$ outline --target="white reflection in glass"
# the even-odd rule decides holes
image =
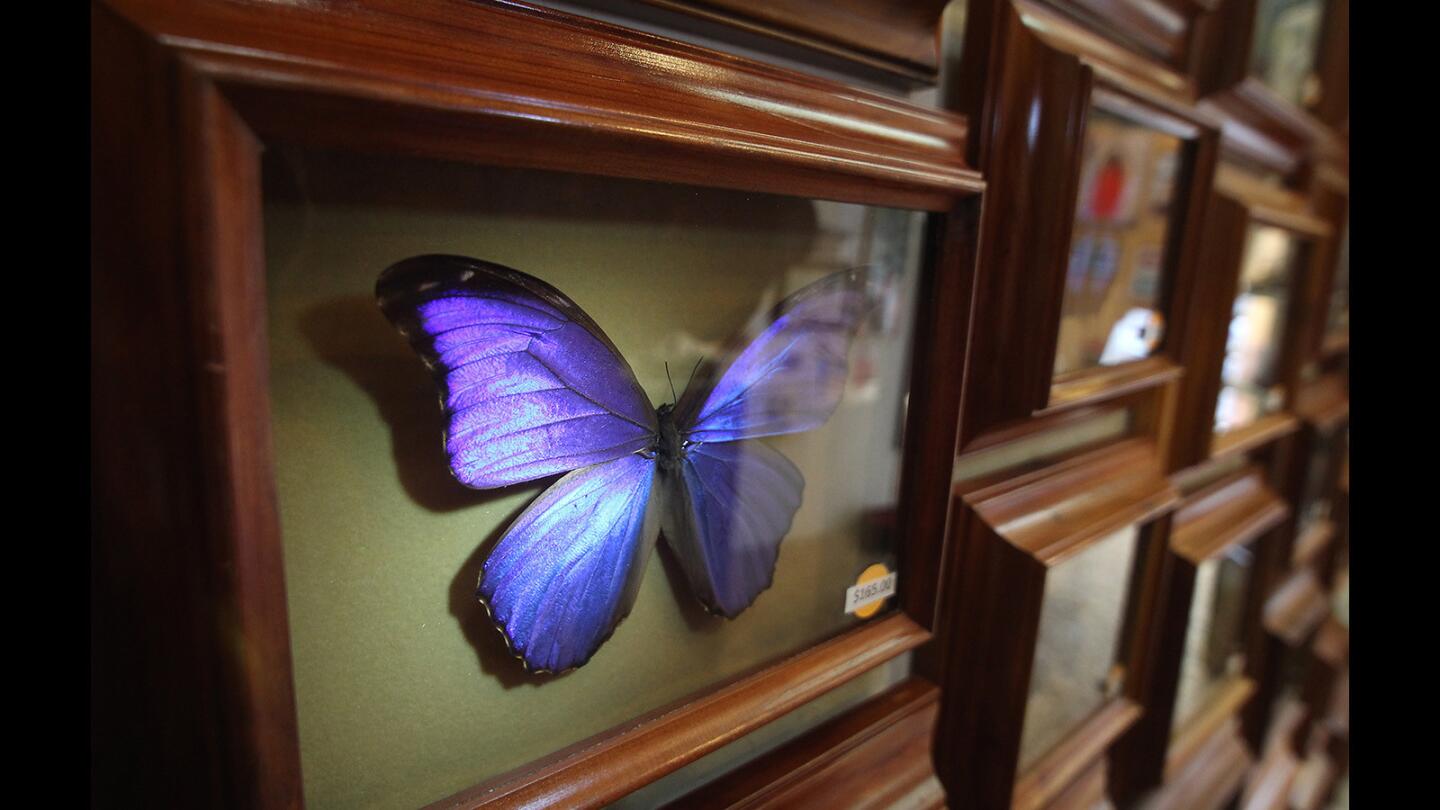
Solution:
[[[1307,106],[1315,102],[1320,92],[1319,79],[1314,71],[1325,4],[1320,0],[1258,0],[1250,71],[1283,99],[1293,104]]]
[[[1222,386],[1217,403],[1215,429],[1221,432],[1246,425],[1280,406],[1283,396],[1278,377],[1280,355],[1289,295],[1289,281],[1298,253],[1294,237],[1286,231],[1272,226],[1251,226],[1243,259],[1239,292],[1233,306],[1222,370]]]
[[[1182,159],[1180,139],[1099,109],[1092,109],[1086,124],[1080,182],[1062,305],[1061,324],[1054,371],[1058,374],[1098,366],[1114,365],[1150,357],[1160,348],[1165,327],[1161,304],[1165,251],[1176,195],[1176,176]]]

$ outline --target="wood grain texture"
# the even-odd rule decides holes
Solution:
[[[1314,574],[1306,568],[1296,571],[1277,588],[1266,602],[1264,612],[1264,625],[1267,630],[1291,646],[1299,646],[1316,629],[1329,611],[1329,603]]]
[[[966,494],[965,500],[977,514],[998,535],[1048,568],[1082,551],[1088,545],[1125,526],[1150,520],[1174,506],[1180,497],[1156,463],[1153,445],[1143,439],[1131,439],[1061,462],[1053,466]]]
[[[1194,85],[1190,78],[1167,64],[1120,42],[1113,35],[1117,27],[1113,25],[1103,28],[1075,24],[1073,16],[1060,12],[1060,5],[1050,0],[1011,0],[1012,4],[1030,26],[1053,47],[1074,54],[1102,80],[1123,86],[1129,85],[1183,104],[1195,99]]]
[[[945,806],[944,792],[935,776],[931,753],[931,740],[938,711],[939,691],[933,684],[914,678],[798,738],[697,789],[666,807],[699,810],[822,807],[843,807],[858,810],[888,810],[892,808],[939,808]]]
[[[1074,732],[1034,767],[1022,793],[1017,785],[1021,735],[1036,647],[1046,578],[1050,568],[1113,531],[1132,524],[1159,521],[1179,498],[1162,473],[1150,442],[1132,439],[1074,456],[1029,473],[958,492],[951,545],[958,553],[947,559],[939,638],[917,661],[917,669],[940,682],[943,697],[936,741],[937,770],[954,807],[1005,807],[1020,799],[1042,803],[1057,796],[1088,770],[1139,713],[1127,695],[1090,719],[1097,726]],[[1132,586],[1126,614],[1140,612]],[[1126,636],[1142,636],[1151,631],[1128,629]],[[987,699],[977,702],[966,697],[984,694]],[[1135,663],[1122,651],[1120,663]],[[1138,645],[1121,642],[1123,651]]]
[[[1048,4],[1073,17],[1095,32],[1130,50],[1140,52],[1178,69],[1185,64],[1195,17],[1203,9],[1187,4],[1181,7],[1142,0],[1049,0]]]
[[[972,3],[966,48],[979,47],[991,56],[975,86],[950,94],[958,108],[978,114],[985,123],[977,129],[978,165],[990,176],[1007,178],[988,190],[974,298],[987,304],[973,310],[960,443],[967,449],[987,434],[1039,414],[1102,402],[1149,390],[1168,404],[1174,393],[1163,391],[1182,371],[1170,358],[1183,349],[1194,290],[1203,275],[1193,246],[1201,236],[1214,161],[1218,151],[1218,133],[1191,105],[1185,80],[1087,30],[1045,3]],[[1184,140],[1182,166],[1177,177],[1178,194],[1167,239],[1161,296],[1167,324],[1166,356],[1110,368],[1089,369],[1053,376],[1086,120],[1093,104]],[[990,42],[976,43],[970,30],[989,25]],[[1168,413],[1155,426],[1169,430]],[[976,64],[967,54],[961,64]]]
[[[1068,806],[1076,801],[1077,796],[1065,794],[1076,791],[1088,798],[1094,794],[1094,772],[1096,767],[1104,769],[1106,749],[1141,715],[1140,706],[1122,696],[1107,703],[1056,747],[1046,754],[1017,779],[1011,804],[1012,810],[1035,810],[1055,806]]]
[[[1179,737],[1172,736],[1189,622],[1199,620],[1190,615],[1199,565],[1237,544],[1256,542],[1282,522],[1289,513],[1288,507],[1265,482],[1265,472],[1252,464],[1186,496],[1172,516],[1161,575],[1157,578],[1155,604],[1149,611],[1155,631],[1137,654],[1132,694],[1145,713],[1116,746],[1112,764],[1114,794],[1121,802],[1133,802],[1172,781],[1177,761],[1188,762],[1190,750],[1228,718],[1238,715],[1254,690],[1254,683],[1244,677],[1232,684],[1183,729]],[[1247,648],[1262,593],[1253,578],[1242,597],[1241,646]],[[1178,795],[1190,796],[1196,787],[1174,787]]]
[[[961,427],[961,447],[987,430],[1027,416],[1044,406],[1049,396],[1075,199],[1079,180],[1079,158],[1092,75],[1076,56],[1048,46],[1007,3],[997,11],[1000,19],[986,97],[986,125],[979,133],[980,165],[988,175],[1007,178],[987,194],[974,299],[986,304],[973,310]]]
[[[877,2],[850,0],[828,3],[822,11],[806,0],[771,0],[767,2],[752,0],[644,0],[651,4],[676,10],[842,55],[853,54],[852,58],[878,64],[909,75],[934,77],[938,64],[939,21],[946,0],[884,0]]]
[[[1255,683],[1246,677],[1237,677],[1215,696],[1213,700],[1173,736],[1166,758],[1166,771],[1167,781],[1173,781],[1175,775],[1189,768],[1195,760],[1214,753],[1205,749],[1214,744],[1215,736],[1231,736],[1243,746],[1243,742],[1239,738],[1238,716],[1255,691]]]
[[[1315,116],[1336,130],[1344,129],[1348,131],[1349,109],[1349,53],[1350,33],[1349,20],[1350,0],[1328,0],[1316,69],[1320,79],[1320,95],[1311,109]]]
[[[621,727],[576,744],[512,773],[490,780],[429,806],[434,810],[454,808],[511,808],[556,806],[598,808],[738,738],[880,664],[925,642],[931,636],[904,615],[893,615],[816,646],[785,661],[628,722]]]
[[[1349,415],[1348,383],[1343,374],[1331,373],[1320,376],[1301,386],[1296,396],[1295,413],[1310,426],[1322,434],[1333,434],[1347,422]]]
[[[930,336],[914,343],[901,476],[900,503],[907,506],[896,513],[898,537],[907,538],[900,550],[900,565],[910,583],[900,594],[901,608],[927,629],[935,628],[943,583],[938,574],[954,551],[947,547],[952,502],[950,491],[958,438],[963,376],[955,371],[963,366],[967,345],[967,322],[954,314],[969,311],[973,303],[973,281],[982,206],[979,196],[960,200],[947,217],[931,216],[919,300],[926,302],[918,311],[914,334]]]
[[[1102,758],[1093,763],[1078,777],[1053,798],[1046,806],[1046,810],[1091,810],[1108,806],[1108,770],[1106,761]]]
[[[105,9],[92,6],[92,140],[96,206],[92,279],[96,284],[92,375],[94,534],[97,622],[92,680],[103,684],[99,744],[119,747],[113,759],[97,755],[97,783],[106,803],[298,807],[300,780],[277,517],[271,481],[260,233],[258,142],[212,83],[177,64],[151,40]]]
[[[389,1],[347,6],[282,5],[260,2],[202,2],[180,7],[150,0],[108,0],[109,4],[222,87],[261,136],[316,145],[718,186],[947,211],[954,193],[979,190],[979,177],[963,164],[966,128],[963,119],[871,93],[650,35],[527,5],[433,0],[420,4]]]
[[[1140,805],[1146,810],[1219,810],[1230,805],[1237,798],[1254,763],[1253,755],[1240,738],[1239,725],[1233,714],[1225,714],[1218,726],[1210,730],[1209,734],[1196,740],[1195,746],[1170,774],[1163,787]]]
[[[1299,762],[1294,753],[1283,747],[1278,747],[1267,751],[1251,772],[1241,796],[1240,807],[1244,810],[1288,810],[1290,791],[1299,768]]]
[[[1228,322],[1224,316],[1233,301],[1238,284],[1247,218],[1244,206],[1216,192],[1207,202],[1198,260],[1207,270],[1193,289],[1191,311],[1209,313],[1211,317],[1191,319],[1176,348],[1176,358],[1186,370],[1178,396],[1175,435],[1171,450],[1171,469],[1184,469],[1210,458],[1216,403],[1221,386],[1221,373]]]
[[[1266,483],[1264,470],[1252,465],[1187,497],[1175,514],[1171,546],[1175,553],[1196,566],[1236,544],[1249,542],[1279,525],[1291,513],[1288,504]]]

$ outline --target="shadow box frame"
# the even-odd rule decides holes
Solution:
[[[520,3],[380,0],[358,8],[207,0],[178,7],[155,0],[97,0],[92,3],[92,519],[92,740],[128,739],[134,745],[92,761],[92,786],[112,799],[222,807],[298,808],[303,800],[279,521],[270,446],[265,280],[261,220],[260,154],[267,141],[723,187],[928,210],[897,519],[901,586],[895,609],[853,629],[448,798],[439,805],[489,808],[558,803],[597,807],[677,769],[933,637],[946,531],[960,389],[958,375],[941,373],[962,364],[971,272],[983,181],[964,161],[967,126],[962,117],[620,27]],[[632,84],[655,92],[614,92]]]
[[[1288,181],[1300,179],[1308,169],[1314,150],[1336,153],[1344,150],[1331,127],[1340,125],[1348,116],[1348,0],[1325,0],[1325,18],[1317,37],[1315,70],[1322,82],[1322,96],[1310,110],[1288,101],[1250,72],[1258,0],[1235,0],[1218,4],[1206,21],[1208,47],[1196,55],[1192,72],[1205,109],[1224,119],[1225,148],[1243,162],[1277,171]],[[1336,87],[1345,89],[1343,93],[1333,92]],[[1333,88],[1327,96],[1324,88]]]
[[[1241,777],[1254,761],[1254,751],[1243,738],[1240,716],[1255,690],[1255,662],[1265,584],[1265,563],[1276,533],[1290,513],[1290,508],[1270,484],[1277,459],[1246,460],[1242,466],[1185,494],[1170,523],[1162,568],[1156,633],[1151,636],[1154,646],[1147,652],[1153,667],[1140,699],[1144,713],[1116,747],[1112,763],[1116,795],[1124,804],[1151,794],[1156,807],[1218,807],[1241,790]],[[1237,627],[1245,660],[1242,671],[1232,677],[1177,727],[1177,704],[1194,593],[1200,567],[1240,545],[1252,549],[1254,562],[1243,594]]]
[[[988,188],[974,298],[987,302],[972,313],[959,451],[984,448],[1022,421],[1141,394],[1154,400],[1158,413],[1169,414],[1194,309],[1185,305],[1201,273],[1195,255],[1220,143],[1219,131],[1194,105],[1189,80],[1167,66],[1132,53],[1083,28],[1055,10],[1028,0],[1004,0],[985,4],[985,14],[970,20],[961,79],[967,66],[986,78],[983,104],[971,97],[958,99],[959,109],[977,111],[978,164],[989,176],[1006,177],[1008,182]],[[1160,299],[1166,325],[1163,346],[1147,359],[1054,374],[1080,176],[1085,126],[1092,106],[1182,141],[1161,273]],[[988,31],[992,37],[986,55],[970,55],[971,44]],[[1158,448],[1166,449],[1164,418],[1157,425]]]
[[[935,673],[943,694],[935,747],[938,772],[952,803],[958,806],[1034,808],[1098,798],[1106,791],[1106,760],[1110,747],[1138,719],[1148,664],[1144,657],[1158,628],[1153,619],[1160,556],[1156,553],[1179,496],[1162,470],[1151,439],[1133,435],[1076,450],[1038,467],[987,476],[956,486],[951,546],[956,549],[948,567],[941,637],[923,671]],[[1126,670],[1119,694],[1110,698],[1020,772],[1020,746],[1047,578],[1051,570],[1119,530],[1137,527],[1134,558],[1119,587],[1124,589],[1115,663]],[[1028,433],[1012,435],[1007,441],[1022,441]],[[984,694],[983,702],[964,698]]]
[[[1282,719],[1280,662],[1288,649],[1304,648],[1317,662],[1323,659],[1332,670],[1338,666],[1333,641],[1326,632],[1331,611],[1329,590],[1335,551],[1348,520],[1348,504],[1341,487],[1342,462],[1346,448],[1341,436],[1349,420],[1348,400],[1343,381],[1333,372],[1315,379],[1298,391],[1296,405],[1298,429],[1285,440],[1287,457],[1281,480],[1281,494],[1296,508],[1276,532],[1274,546],[1267,555],[1270,585],[1262,616],[1265,631],[1256,652],[1256,693],[1244,716],[1246,736],[1256,746],[1266,739],[1270,726]],[[1285,722],[1293,726],[1286,734],[1291,752],[1301,754],[1317,714],[1313,707],[1323,707],[1329,683],[1316,672],[1313,662],[1302,695],[1303,712],[1285,714]],[[1332,511],[1337,504],[1341,511],[1307,526],[1301,524],[1304,495],[1316,444],[1322,441],[1334,442],[1318,463],[1325,465],[1320,496],[1331,498]]]
[[[1062,10],[1070,16],[1098,30],[1122,47],[1158,61],[1173,70],[1188,73],[1188,68],[1196,59],[1198,53],[1203,53],[1206,18],[1210,15],[1215,0],[1184,0],[1177,2],[1157,4],[1140,0],[1048,0],[1050,4]]]
[[[1210,460],[1255,450],[1293,433],[1300,426],[1294,413],[1308,329],[1304,305],[1332,232],[1328,223],[1308,212],[1303,196],[1266,185],[1234,167],[1222,164],[1217,173],[1215,190],[1208,205],[1200,260],[1211,272],[1191,308],[1206,315],[1194,318],[1194,329],[1184,348],[1184,364],[1188,374],[1181,384],[1175,422],[1172,469],[1185,469]],[[1228,331],[1234,301],[1238,293],[1250,226],[1272,226],[1287,232],[1303,253],[1290,269],[1284,326],[1281,336],[1275,378],[1284,391],[1280,407],[1247,425],[1221,432],[1214,430],[1214,415],[1221,389]]]

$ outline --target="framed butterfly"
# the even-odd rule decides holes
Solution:
[[[533,672],[561,672],[584,664],[630,611],[659,533],[676,554],[691,589],[708,611],[731,619],[740,614],[771,584],[780,545],[802,500],[805,479],[791,461],[758,438],[811,430],[823,424],[843,399],[852,339],[877,299],[873,279],[862,269],[829,275],[780,301],[762,327],[726,362],[699,371],[676,402],[653,407],[629,365],[595,321],[560,291],[531,275],[493,263],[459,256],[429,255],[405,259],[382,272],[375,288],[380,307],[433,372],[448,422],[444,442],[452,473],[464,485],[480,489],[503,487],[564,473],[517,517],[484,561],[476,593],[515,655]]]

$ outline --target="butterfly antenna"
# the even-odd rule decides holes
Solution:
[[[668,360],[664,364],[667,377],[672,393],[672,404],[678,401],[678,395],[676,394],[668,365]]]
[[[687,389],[688,390],[698,369],[704,360],[704,356],[702,355],[693,367],[686,385]]]

